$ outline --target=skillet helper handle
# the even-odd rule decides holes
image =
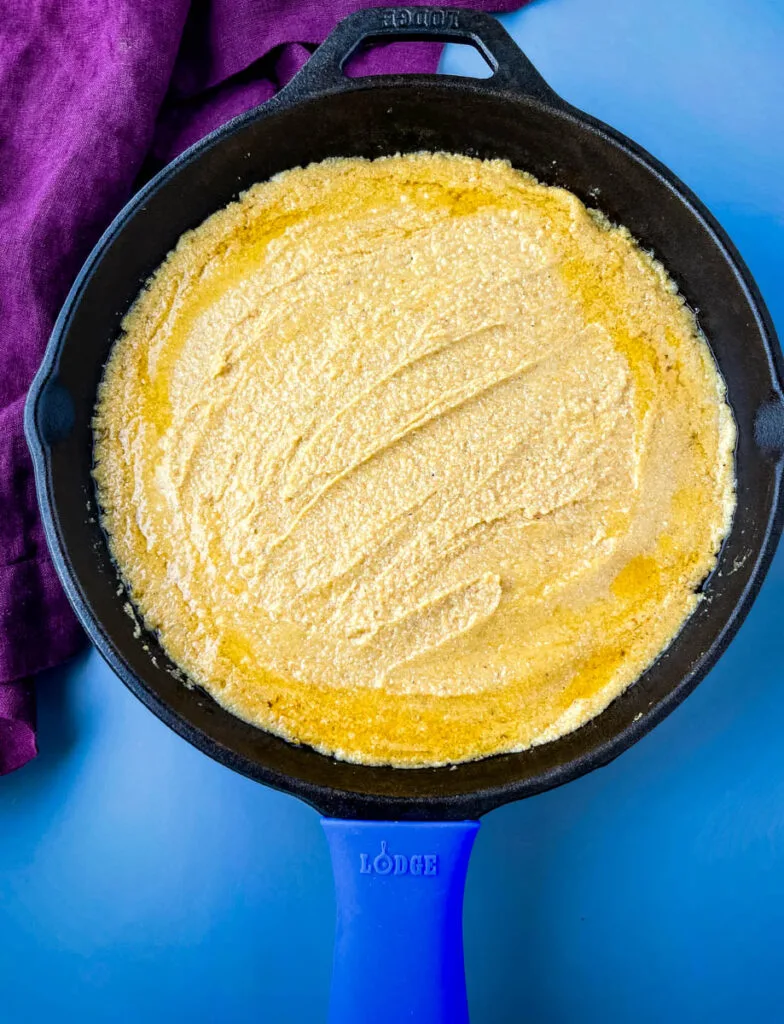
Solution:
[[[482,11],[442,7],[383,7],[358,10],[342,20],[313,54],[305,66],[292,81],[305,93],[327,90],[347,81],[343,69],[350,58],[363,43],[403,40],[472,44],[482,55],[493,70],[492,77],[480,80],[483,88],[517,91],[551,104],[562,103],[496,18]]]
[[[394,822],[350,821],[326,818],[321,821],[330,846],[337,902],[337,920],[329,1024],[468,1024],[462,933],[463,892],[470,854],[479,824],[475,821],[447,822]]]

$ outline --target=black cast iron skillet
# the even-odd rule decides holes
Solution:
[[[94,249],[65,303],[27,403],[26,426],[48,541],[62,582],[90,638],[125,684],[167,724],[211,757],[259,781],[298,796],[328,816],[352,819],[451,820],[474,818],[503,803],[546,790],[609,762],[652,728],[686,697],[720,656],[744,618],[762,582],[781,529],[781,456],[784,443],[782,360],[769,315],[748,270],[724,232],[701,203],[672,173],[630,140],[557,97],[493,17],[474,12],[423,8],[362,10],[343,21],[295,79],[274,100],[223,127],[168,166],[125,207]],[[594,720],[561,739],[527,751],[447,768],[414,770],[353,766],[280,740],[233,717],[204,693],[179,683],[154,635],[135,635],[95,511],[91,474],[91,418],[102,368],[122,318],[143,283],[183,233],[252,184],[285,169],[334,156],[375,156],[418,150],[439,150],[506,159],[547,183],[563,185],[622,225],[663,262],[697,315],[726,382],[737,425],[737,511],[716,570],[705,584],[705,597],[676,640],[643,676]],[[494,69],[491,78],[477,80],[445,76],[345,77],[342,66],[360,45],[399,37],[470,42]]]

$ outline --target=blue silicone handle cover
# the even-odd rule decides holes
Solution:
[[[464,886],[470,854],[479,823],[475,821],[453,822],[376,822],[321,819],[331,850],[337,902],[337,922],[329,1024],[468,1024],[468,1015],[463,957],[462,920]]]

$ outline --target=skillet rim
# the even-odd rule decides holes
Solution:
[[[784,523],[780,458],[772,465],[773,491],[764,531],[747,582],[735,606],[695,664],[670,691],[634,721],[582,755],[528,778],[516,778],[504,784],[434,797],[373,794],[315,783],[237,753],[176,712],[132,669],[82,591],[68,555],[68,547],[52,497],[51,447],[44,438],[38,414],[42,395],[56,377],[62,351],[72,320],[101,260],[139,208],[188,165],[250,123],[270,118],[295,106],[346,92],[423,87],[459,94],[476,93],[537,106],[545,112],[567,118],[599,135],[605,145],[618,147],[667,187],[702,225],[732,273],[755,317],[755,324],[773,382],[772,401],[784,409],[781,391],[784,363],[770,315],[748,268],[721,226],[691,190],[664,165],[623,134],[548,93],[546,102],[517,88],[495,85],[492,79],[475,80],[443,75],[395,75],[337,81],[313,92],[296,78],[271,101],[230,121],[178,157],[129,200],[105,231],[77,276],[55,324],[43,362],[31,386],[25,408],[25,429],[33,461],[39,504],[53,562],[70,601],[93,644],[127,687],[170,728],[213,759],[259,782],[299,797],[325,814],[336,817],[404,820],[473,818],[503,804],[559,786],[610,762],[640,739],[676,708],[706,675],[726,649],[748,613],[767,573]],[[416,773],[439,773],[450,769],[404,769]],[[361,773],[380,770],[373,767],[353,766]],[[325,762],[343,764],[318,753]],[[278,740],[295,752],[297,745]]]

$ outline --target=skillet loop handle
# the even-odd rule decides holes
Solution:
[[[512,90],[553,105],[563,104],[497,19],[485,12],[447,7],[383,7],[357,10],[339,23],[291,83],[305,94],[327,90],[346,83],[344,67],[354,53],[365,43],[399,40],[471,44],[478,50],[493,70],[492,77],[479,80],[483,88],[505,91]]]

